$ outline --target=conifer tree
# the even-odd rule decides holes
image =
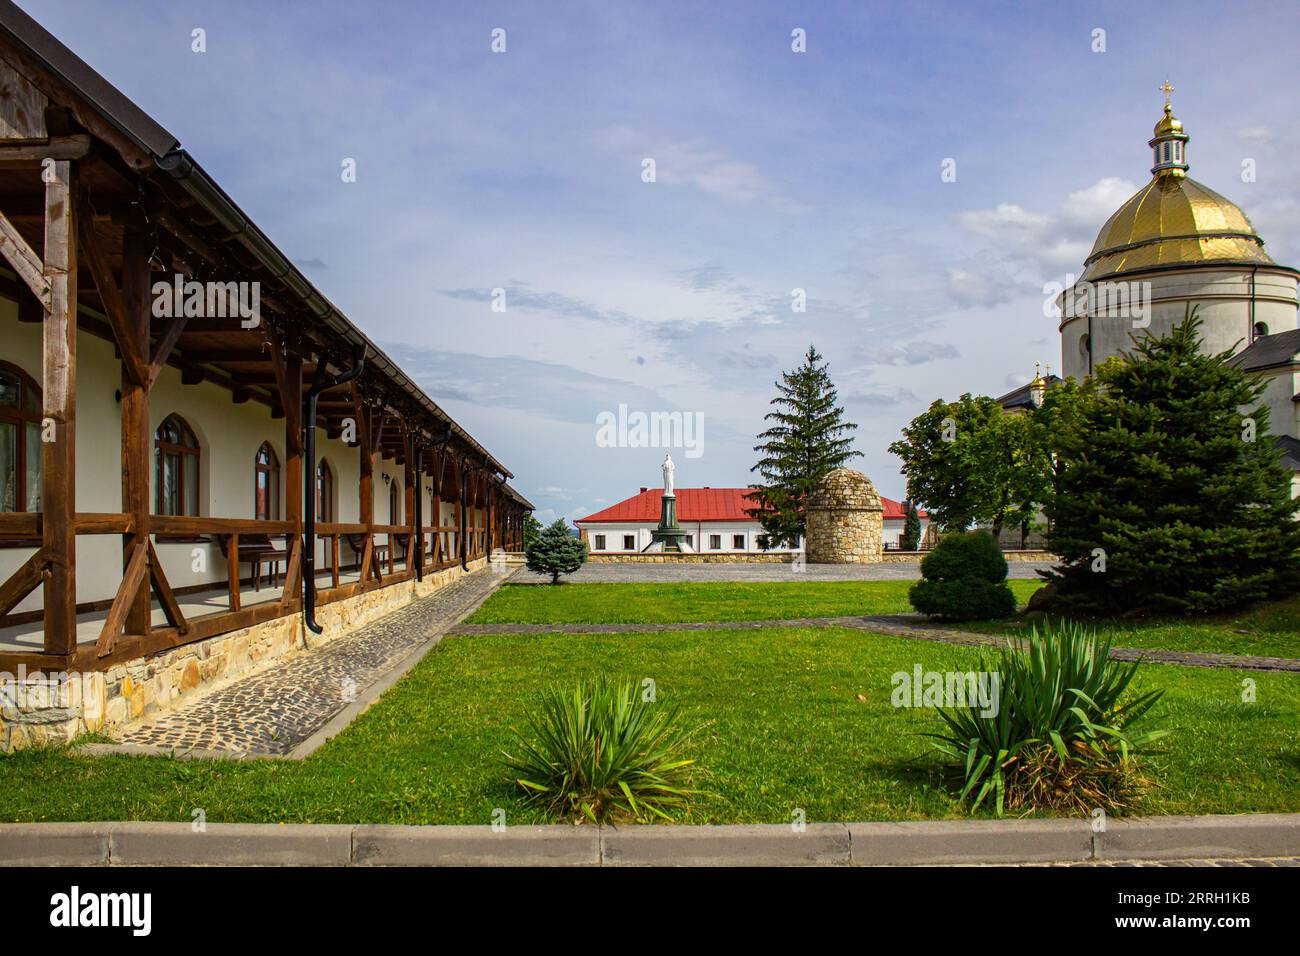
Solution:
[[[904,525],[899,537],[899,549],[905,551],[918,551],[920,540],[920,523],[918,509],[910,499],[904,502]]]
[[[554,523],[542,529],[527,545],[525,551],[527,569],[538,573],[551,574],[551,584],[557,584],[561,573],[565,574],[574,572],[586,561],[588,554],[586,544],[573,535],[563,519],[557,519]]]
[[[754,485],[750,498],[756,505],[746,512],[761,523],[772,547],[795,547],[806,529],[804,503],[819,481],[832,470],[859,456],[847,435],[858,427],[844,420],[836,391],[822,356],[810,345],[802,364],[775,384],[778,394],[770,403],[774,410],[764,415],[770,426],[758,436],[761,443],[753,448],[763,456],[751,470],[759,474],[763,482]]]
[[[1265,385],[1230,362],[1231,351],[1206,356],[1199,349],[1199,317],[1190,309],[1183,321],[1166,337],[1135,340],[1132,355],[1105,361],[1082,387],[1076,419],[1057,438],[1057,487],[1048,512],[1052,522],[1048,542],[1063,564],[1051,575],[1055,601],[1066,608],[1099,614],[1141,610],[1182,613],[1216,611],[1291,592],[1300,584],[1300,524],[1294,519],[1299,503],[1290,498],[1290,476],[1268,431],[1268,407],[1257,404]]]

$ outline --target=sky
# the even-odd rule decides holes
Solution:
[[[1036,361],[1059,368],[1060,342],[1043,287],[1078,274],[1104,219],[1150,178],[1148,141],[1164,101],[1156,86],[1170,79],[1175,110],[1189,134],[1190,175],[1243,206],[1276,262],[1300,266],[1300,142],[1293,95],[1300,86],[1300,6],[1288,3],[1060,4],[813,2],[314,2],[221,0],[19,0],[19,5],[168,129],[298,266],[503,464],[544,521],[581,518],[658,482],[664,450],[600,442],[602,415],[679,412],[702,425],[697,447],[672,449],[678,488],[747,486],[774,383],[814,343],[828,363],[861,455],[855,462],[887,497],[902,498],[905,483],[887,446],[934,398],[1003,393],[1032,379]]]

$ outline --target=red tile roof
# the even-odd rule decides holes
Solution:
[[[750,521],[745,509],[754,507],[749,488],[680,488],[676,490],[679,522],[721,522]],[[576,521],[577,525],[605,522],[659,522],[662,493],[662,488],[648,488],[625,500]],[[902,503],[881,496],[885,519],[904,519]],[[927,517],[926,512],[920,511],[920,517]]]

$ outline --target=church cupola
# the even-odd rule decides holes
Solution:
[[[1165,94],[1164,114],[1154,128],[1154,138],[1148,142],[1153,150],[1154,164],[1151,171],[1155,177],[1171,176],[1180,178],[1185,177],[1189,167],[1186,161],[1186,144],[1189,138],[1183,130],[1183,125],[1172,113],[1172,107],[1169,97],[1175,88],[1167,81],[1157,89]]]

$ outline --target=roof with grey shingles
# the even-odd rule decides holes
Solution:
[[[1297,353],[1300,353],[1300,329],[1296,329],[1259,337],[1245,349],[1231,358],[1231,364],[1249,371],[1254,371],[1288,364],[1296,360]]]

